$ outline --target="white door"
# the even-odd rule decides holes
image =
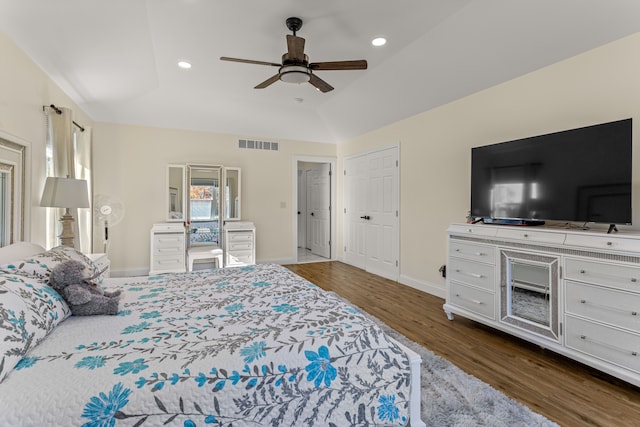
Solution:
[[[366,203],[368,172],[367,171],[367,156],[358,156],[360,157],[349,158],[345,160],[345,173],[344,204],[345,208],[344,233],[344,246],[345,261],[350,264],[362,269],[366,269],[365,236],[365,229]]]
[[[300,248],[306,248],[306,204],[306,172],[302,169],[298,169],[298,183],[297,187],[298,191],[297,205],[297,230],[298,242],[297,246]]]
[[[309,177],[310,181],[311,205],[309,211],[309,220],[311,224],[311,252],[322,257],[330,258],[330,222],[331,202],[330,185],[331,173],[330,164],[323,163],[314,168]]]
[[[397,146],[387,149],[348,159],[345,162],[345,261],[351,264],[375,274],[392,279],[397,280],[399,272],[398,260],[399,256],[399,188],[398,183],[399,171]]]

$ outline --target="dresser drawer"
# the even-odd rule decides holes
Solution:
[[[229,231],[228,234],[228,238],[229,242],[252,242],[253,240],[253,232],[235,231]]]
[[[164,234],[154,234],[154,248],[169,248],[173,247],[184,248],[184,234],[162,233]]]
[[[577,234],[568,234],[565,240],[565,245],[581,247],[586,247],[609,250],[624,251],[640,252],[640,240],[636,238],[626,238],[610,236],[581,235]]]
[[[526,227],[504,227],[497,230],[497,237],[502,238],[510,239],[525,240],[533,242],[544,243],[562,244],[565,240],[565,233],[564,233],[533,231]]]
[[[154,256],[155,257],[169,256],[174,255],[178,255],[182,256],[185,250],[183,246],[163,246],[159,245],[153,248]]]
[[[566,321],[566,346],[576,350],[636,372],[640,372],[640,335],[609,327],[593,322],[568,315],[565,319]]]
[[[252,250],[253,246],[253,242],[249,241],[247,242],[230,242],[228,246],[227,250],[234,253],[238,251]]]
[[[497,227],[489,225],[482,225],[460,224],[452,224],[448,229],[449,232],[453,234],[466,235],[475,235],[487,237],[495,236],[497,231]]]
[[[608,263],[581,260],[577,259],[567,258],[565,262],[565,278],[571,280],[602,285],[625,290],[640,292],[640,267]]]
[[[475,261],[490,264],[495,264],[495,251],[494,247],[484,245],[480,245],[464,242],[454,240],[450,240],[449,252],[451,256]]]
[[[601,322],[635,331],[640,333],[640,294],[632,294],[594,286],[581,284],[576,282],[566,281],[566,313],[573,314],[593,319]]]
[[[447,272],[451,279],[460,282],[483,288],[490,291],[494,291],[495,287],[494,278],[494,266],[456,258],[451,258],[449,261],[449,265]]]
[[[450,282],[449,296],[448,303],[463,308],[491,319],[495,319],[495,313],[494,294],[489,292],[468,286],[455,282]]]
[[[253,255],[253,251],[238,251],[236,252],[229,252],[227,260],[228,261],[227,266],[239,265],[245,265],[254,264]]]
[[[157,257],[154,257],[152,265],[152,271],[184,271],[185,269],[184,258],[180,256],[161,256]]]

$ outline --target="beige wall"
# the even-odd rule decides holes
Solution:
[[[149,267],[150,231],[152,224],[165,221],[165,184],[167,164],[197,163],[240,167],[242,171],[242,219],[255,222],[258,261],[291,262],[296,259],[293,250],[293,214],[292,197],[294,189],[294,156],[336,156],[336,145],[295,141],[280,141],[279,151],[269,151],[238,149],[236,135],[208,133],[102,123],[97,123],[94,136],[94,164],[95,194],[112,197],[121,201],[125,207],[125,219],[110,229],[110,245],[109,256],[116,274],[133,273],[146,273]]]
[[[437,270],[446,260],[446,228],[452,222],[464,222],[469,206],[470,148],[477,146],[632,117],[634,141],[633,223],[640,228],[640,56],[640,33],[626,38],[446,105],[361,136],[338,147],[339,158],[400,141],[401,187],[400,281],[439,295],[444,295],[444,282]]]
[[[25,205],[25,239],[45,245],[45,208],[38,207],[45,179],[45,118],[42,106],[51,104],[72,108],[75,121],[86,127],[92,126],[92,122],[46,74],[0,30],[0,137],[27,147],[27,159],[25,191],[26,200]]]

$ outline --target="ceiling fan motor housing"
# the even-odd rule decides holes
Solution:
[[[287,28],[295,34],[295,33],[301,29],[303,23],[302,19],[301,19],[297,17],[289,17],[291,18],[287,18],[286,23]]]

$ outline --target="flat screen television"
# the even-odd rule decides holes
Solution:
[[[590,222],[612,224],[631,224],[632,188],[632,118],[622,120],[506,142],[472,148],[471,195],[471,216],[492,223],[521,224],[537,224],[545,221]]]

